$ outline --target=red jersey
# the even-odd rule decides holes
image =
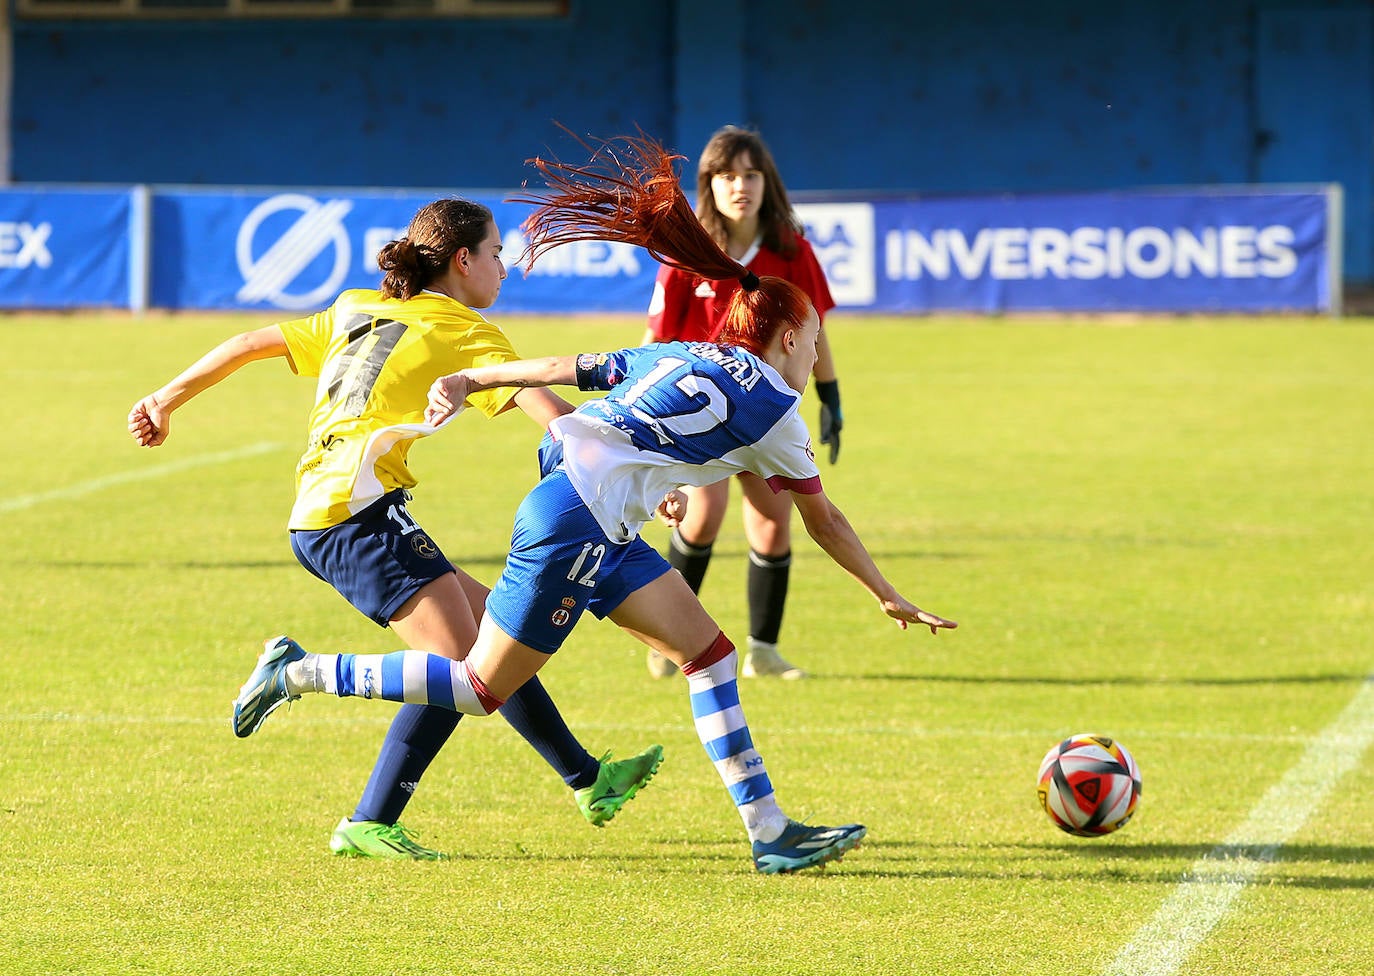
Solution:
[[[711,341],[719,330],[730,301],[740,285],[738,280],[712,281],[664,265],[659,268],[648,314],[648,327],[657,341]],[[800,287],[809,297],[822,321],[826,313],[835,306],[823,271],[809,242],[799,237],[797,251],[790,260],[759,244],[739,262],[759,277],[774,276],[782,278]]]

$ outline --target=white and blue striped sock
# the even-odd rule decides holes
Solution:
[[[488,715],[504,703],[490,694],[465,661],[457,661],[418,650],[404,650],[383,654],[309,654],[288,668],[288,680],[292,693],[308,691],[408,703],[433,705],[472,715]]]
[[[740,813],[751,840],[771,841],[781,834],[788,821],[778,803],[762,757],[756,751],[739,699],[736,673],[737,655],[732,644],[722,633],[704,653],[683,668],[688,684],[695,726],[698,736]]]

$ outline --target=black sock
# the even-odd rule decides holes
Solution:
[[[694,593],[699,593],[712,555],[713,542],[698,546],[687,542],[675,527],[667,556],[670,564],[683,576]]]
[[[775,557],[763,555],[751,549],[749,555],[748,578],[747,584],[750,624],[749,637],[770,644],[777,644],[783,617],[788,589],[791,558],[790,551]]]

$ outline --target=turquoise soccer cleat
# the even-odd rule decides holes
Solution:
[[[285,679],[285,669],[289,664],[302,659],[306,652],[293,640],[285,635],[266,641],[264,651],[258,658],[254,669],[233,703],[233,726],[235,735],[244,738],[256,732],[266,718],[281,705],[298,697],[288,694]]]
[[[751,848],[756,869],[763,874],[788,873],[825,864],[832,860],[838,860],[847,852],[856,847],[866,834],[866,827],[854,823],[837,827],[811,826],[791,820],[778,838],[771,842],[755,841]]]

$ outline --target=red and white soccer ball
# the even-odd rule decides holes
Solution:
[[[1037,792],[1041,805],[1051,821],[1063,831],[1079,836],[1092,837],[1112,833],[1127,823],[1135,812],[1141,793],[1141,776],[1135,760],[1121,743],[1105,736],[1093,734],[1078,734],[1065,739],[1047,752],[1039,767]]]

